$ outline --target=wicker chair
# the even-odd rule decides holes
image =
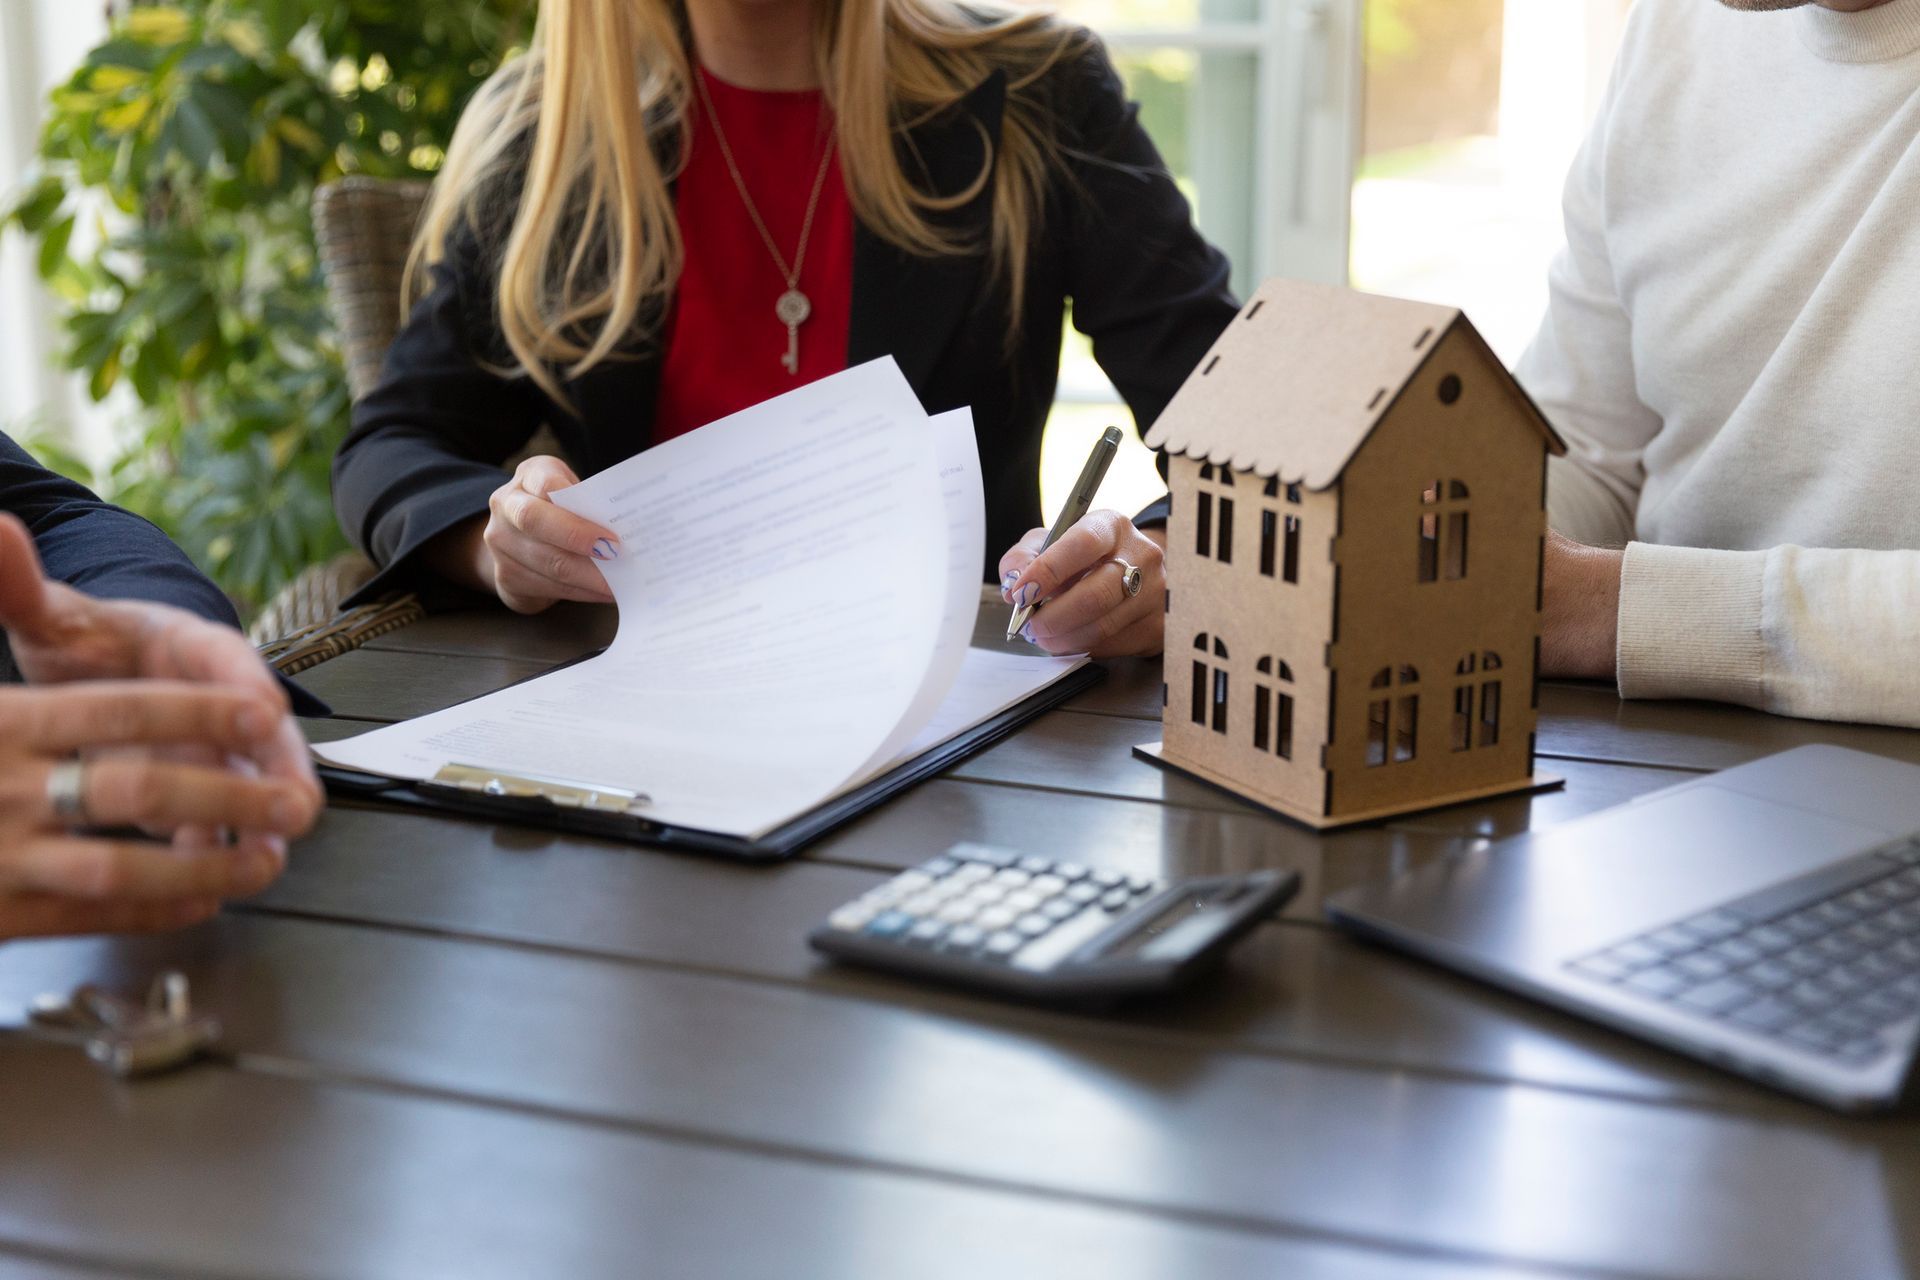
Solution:
[[[401,319],[401,293],[408,250],[429,188],[427,183],[349,177],[317,189],[313,202],[314,225],[330,303],[339,327],[350,392],[356,400],[374,387]],[[375,567],[358,553],[347,553],[304,571],[263,609],[248,630],[256,645],[274,642],[282,653],[300,649],[287,642],[335,623],[340,601],[371,579]]]

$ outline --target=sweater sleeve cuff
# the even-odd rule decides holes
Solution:
[[[1763,707],[1766,655],[1762,622],[1766,553],[1663,546],[1634,542],[1625,550],[1618,620],[1617,680],[1623,698],[1694,698]]]

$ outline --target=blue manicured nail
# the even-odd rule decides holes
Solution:
[[[618,558],[618,548],[610,539],[600,538],[595,541],[591,550],[592,557],[601,561],[611,561]]]

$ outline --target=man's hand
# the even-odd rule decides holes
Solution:
[[[1012,605],[1045,603],[1032,614],[1022,636],[1053,655],[1086,652],[1098,657],[1153,655],[1162,651],[1166,586],[1163,529],[1140,530],[1122,513],[1106,510],[1090,512],[1042,554],[1038,551],[1047,531],[1034,528],[1001,561],[1003,596]],[[1126,573],[1118,561],[1133,565],[1140,571],[1140,590],[1132,596],[1125,589]]]
[[[292,718],[285,689],[240,633],[167,606],[142,602],[97,600],[45,578],[27,529],[11,516],[0,515],[0,628],[7,630],[15,662],[30,684],[47,685],[87,680],[162,680],[255,694],[272,711],[260,737],[252,740],[244,760],[267,777],[305,792],[315,813],[324,799],[304,740]]]
[[[1541,675],[1612,680],[1616,678],[1618,617],[1624,552],[1585,546],[1550,530],[1545,550]]]
[[[223,899],[255,893],[271,882],[284,866],[287,840],[307,830],[317,813],[318,800],[304,785],[192,760],[252,759],[270,751],[285,706],[257,690],[207,687],[178,680],[90,681],[40,688],[0,688],[0,938],[35,934],[163,929],[195,922],[213,914]],[[170,839],[170,844],[76,832],[50,800],[50,778],[79,751],[86,754],[79,799],[88,825],[104,828],[139,827]],[[231,844],[217,833],[236,831]],[[184,748],[185,761],[167,758]]]

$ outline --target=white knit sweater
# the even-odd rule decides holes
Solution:
[[[1706,697],[1798,716],[1920,725],[1920,0],[1899,0],[1853,15],[1812,7],[1765,13],[1735,12],[1709,0],[1639,0],[1600,116],[1568,180],[1565,201],[1568,247],[1552,267],[1550,310],[1517,372],[1571,445],[1552,473],[1549,510],[1554,527],[1585,543],[1627,547],[1618,627],[1620,692],[1627,697]]]

